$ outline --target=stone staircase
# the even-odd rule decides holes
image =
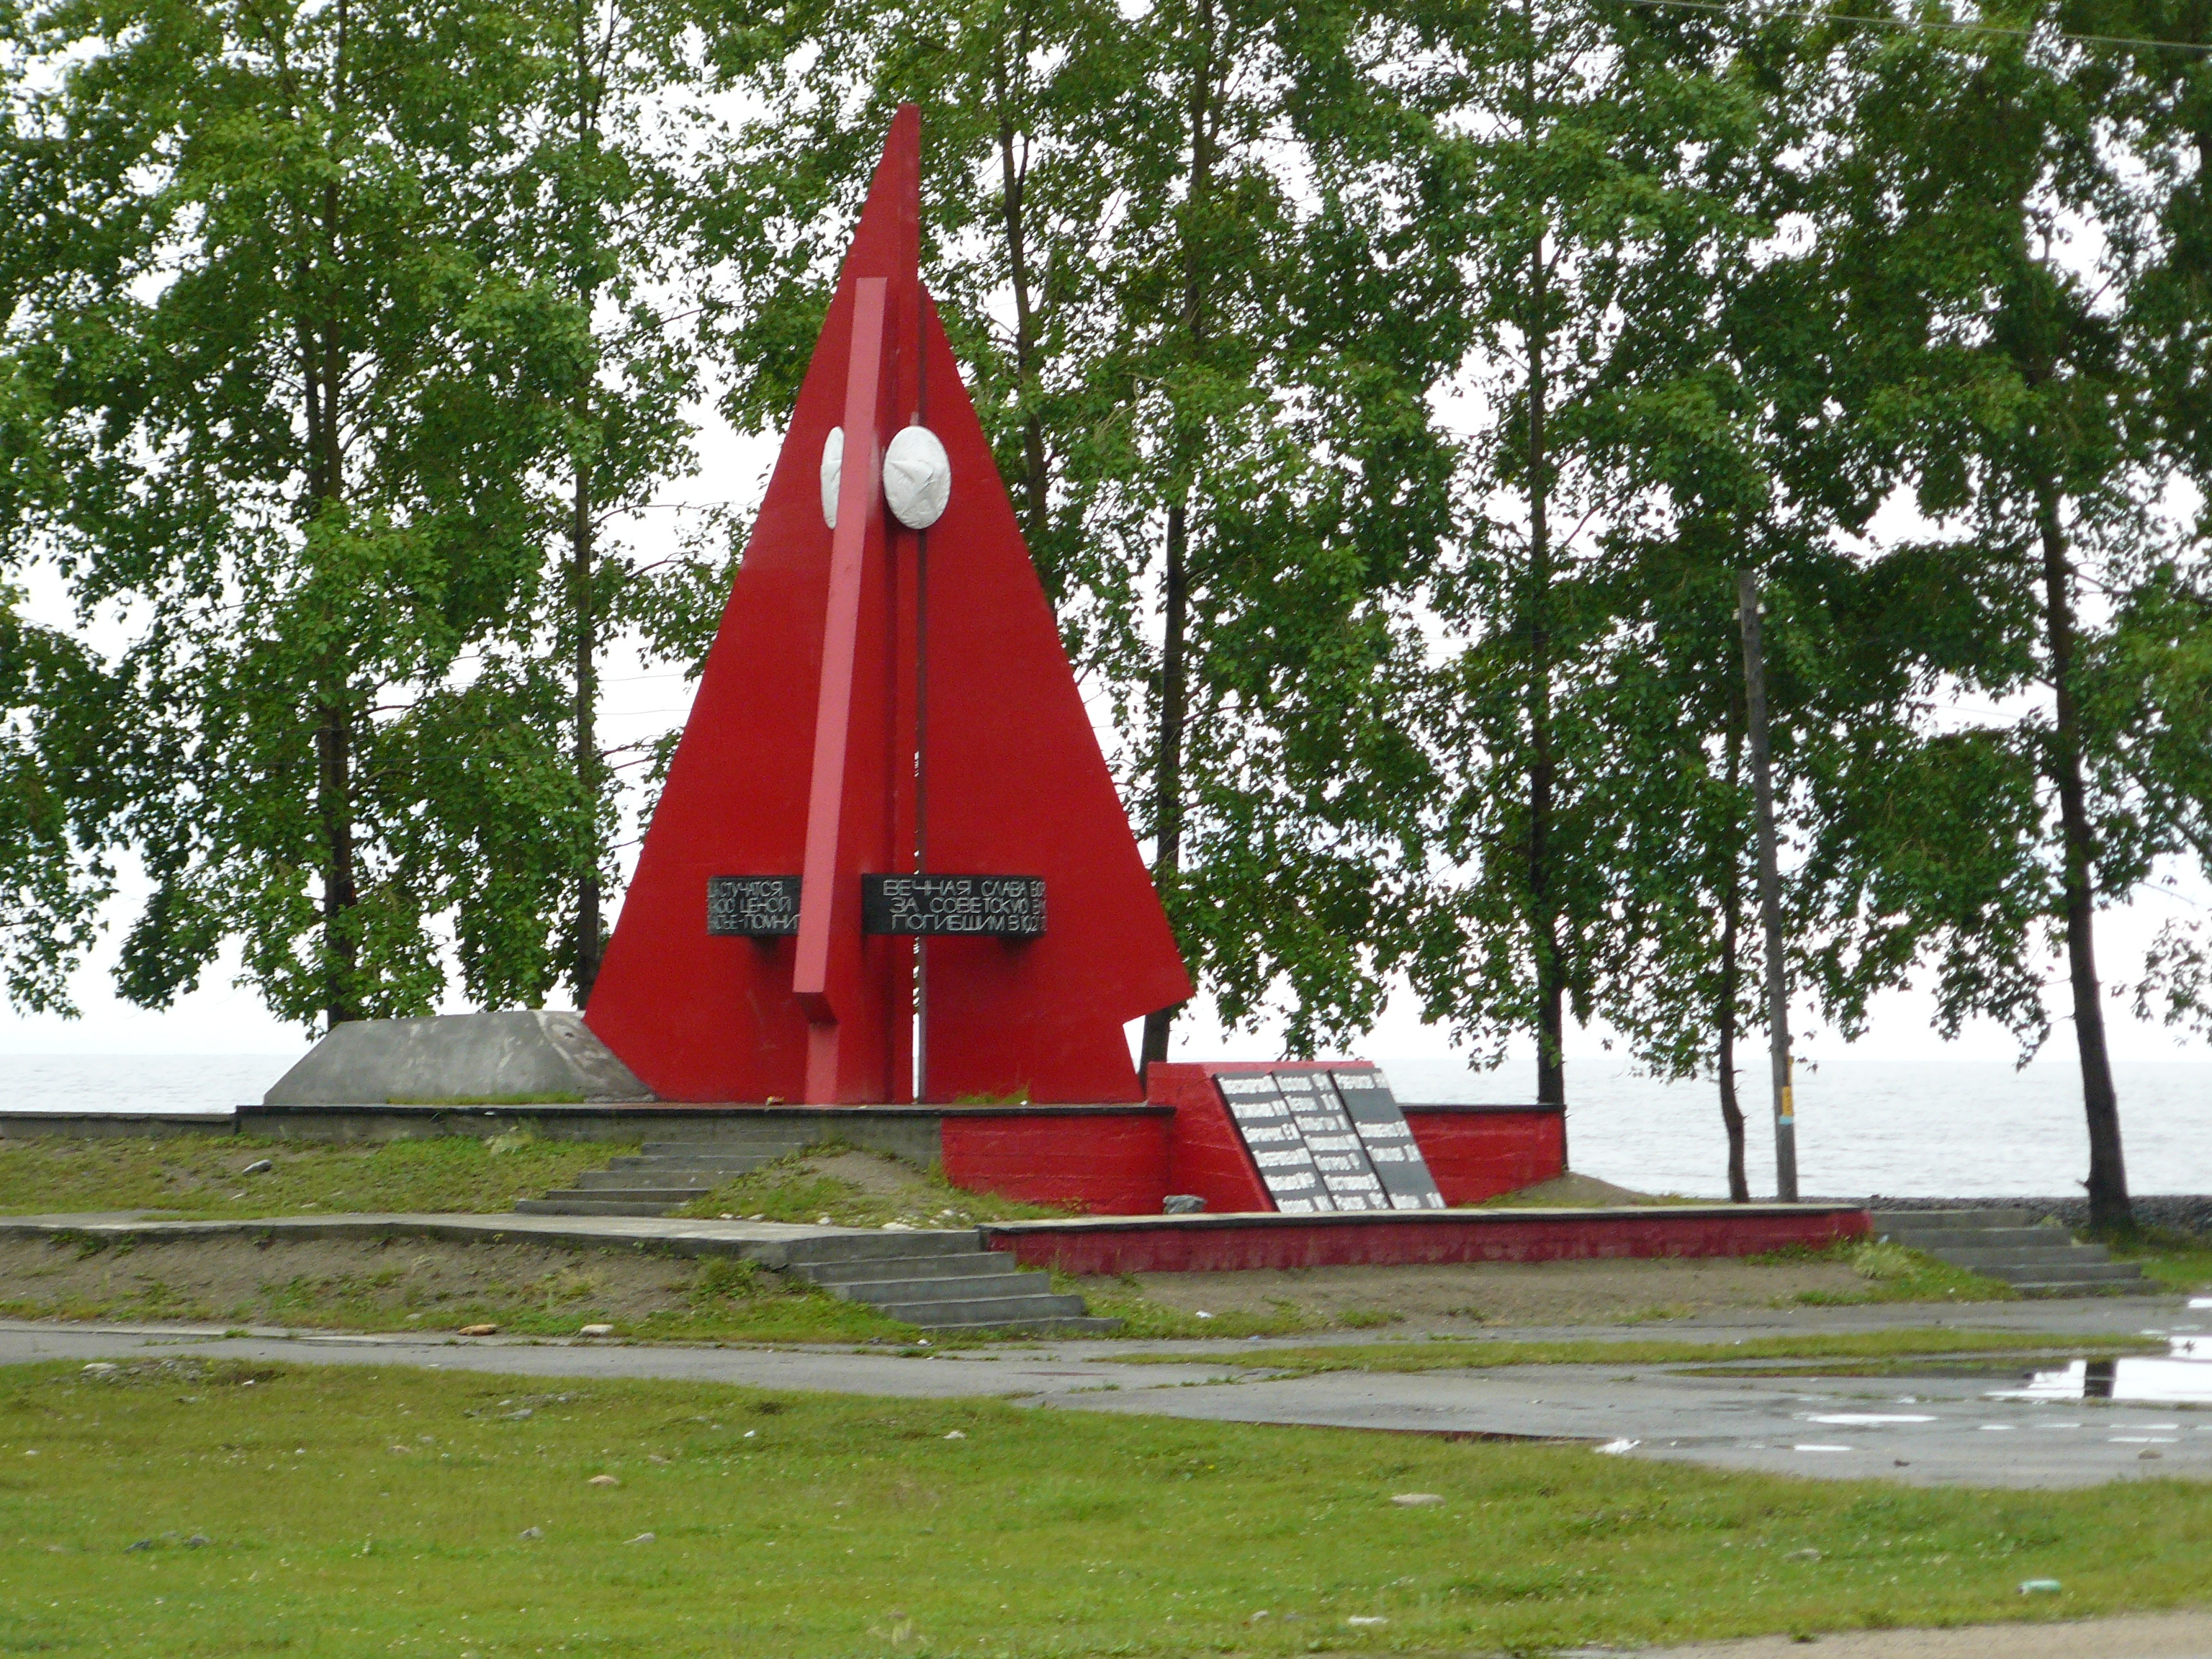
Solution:
[[[832,1234],[791,1242],[784,1268],[839,1297],[867,1304],[891,1316],[934,1333],[1016,1331],[1069,1334],[1107,1334],[1121,1328],[1121,1320],[1087,1316],[1081,1296],[1054,1293],[1046,1273],[1019,1269],[1004,1253],[985,1249],[975,1231]]]
[[[2157,1293],[2157,1284],[2144,1279],[2136,1263],[2112,1261],[2104,1245],[2077,1243],[2065,1227],[2055,1222],[2035,1223],[2031,1212],[2015,1208],[1936,1211],[1876,1211],[1871,1216],[1875,1236],[1936,1257],[1942,1262],[2006,1282],[2022,1296],[2043,1297]]]
[[[746,1131],[745,1134],[709,1140],[647,1142],[639,1155],[614,1158],[605,1170],[583,1173],[575,1188],[550,1191],[540,1198],[515,1200],[519,1212],[548,1215],[660,1216],[699,1199],[733,1178],[804,1149],[811,1139],[804,1127],[796,1127],[780,1137],[771,1127]]]
[[[1081,1296],[1054,1293],[1046,1274],[1018,1269],[1005,1254],[984,1249],[975,1231],[848,1231],[789,1240],[775,1266],[843,1298],[866,1303],[892,1317],[934,1333],[1013,1331],[1068,1334],[1104,1334],[1120,1329],[1121,1320],[1087,1316]],[[731,1179],[804,1149],[811,1139],[802,1125],[781,1139],[769,1128],[711,1140],[647,1143],[640,1155],[615,1158],[605,1170],[586,1172],[576,1187],[515,1201],[520,1212],[557,1216],[661,1216],[704,1196]]]

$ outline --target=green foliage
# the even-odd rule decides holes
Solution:
[[[229,939],[270,1008],[303,1024],[431,1011],[453,966],[472,1001],[538,1004],[560,974],[564,895],[605,865],[613,802],[588,721],[597,652],[628,574],[618,560],[564,574],[551,544],[565,525],[635,502],[683,459],[690,365],[637,290],[660,179],[609,106],[636,86],[622,54],[647,56],[666,76],[668,18],[589,20],[573,8],[416,6],[407,0],[348,8],[181,7],[150,1],[104,9],[65,3],[25,10],[16,33],[27,59],[52,66],[13,99],[16,175],[43,207],[41,260],[18,273],[7,345],[20,441],[5,495],[12,553],[52,562],[87,612],[112,608],[131,625],[100,710],[68,728],[116,775],[112,832],[140,851],[155,890],[125,940],[118,981],[127,998],[158,1008],[190,989]]]
[[[632,641],[696,670],[727,593],[732,518],[703,523],[665,563],[643,561],[616,526],[690,461],[688,407],[719,374],[724,414],[747,433],[782,423],[891,107],[925,106],[924,260],[1074,660],[1119,733],[1112,757],[1186,954],[1231,1024],[1279,1016],[1292,1054],[1356,1038],[1399,981],[1482,1060],[1533,1034],[1548,1096],[1566,1025],[1601,1022],[1644,1067],[1674,1077],[1728,1068],[1757,1024],[1735,580],[1751,572],[1762,596],[1786,874],[1784,966],[1828,1026],[1850,1037],[1886,990],[1932,990],[1939,1030],[1994,1018],[2031,1054],[2051,1031],[2050,951],[2069,948],[2101,1225],[2124,1219],[2116,1115],[2103,1099],[2094,912],[2203,870],[2212,839],[2212,599],[2200,498],[2212,463],[2212,210],[2203,54],[2078,38],[2188,36],[2180,13],[2027,7],[2013,33],[1638,6],[1054,0],[750,9],[643,0],[284,8],[49,0],[9,9],[0,295],[0,971],[16,1005],[58,1008],[126,848],[153,884],[121,951],[125,994],[169,1006],[233,944],[268,1005],[298,1022],[540,1000],[592,975],[629,774],[658,776],[669,738],[606,750],[596,726],[600,659]],[[2144,1016],[2212,1030],[2212,941],[2177,924],[2126,976]],[[25,609],[16,574],[34,567],[124,645],[104,655]]]
[[[106,837],[105,813],[115,805],[95,738],[112,688],[99,666],[76,641],[21,617],[17,591],[0,583],[0,988],[11,1006],[28,1012],[74,1012],[66,986],[70,971],[96,936],[98,913],[112,891],[109,869],[100,854]]]

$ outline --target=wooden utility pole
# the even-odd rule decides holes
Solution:
[[[1773,1103],[1778,1200],[1796,1202],[1798,1194],[1787,986],[1765,674],[1759,620],[1759,594],[1757,576],[1748,569],[1737,571],[1738,605],[1746,683],[1748,744],[1754,799],[1761,916],[1765,938],[1770,1056]]]

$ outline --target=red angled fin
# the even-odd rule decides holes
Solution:
[[[920,113],[908,105],[896,116],[586,1012],[587,1024],[664,1099],[891,1103],[912,1099],[916,963],[926,951],[926,1098],[982,1095],[1058,1103],[1139,1098],[1122,1025],[1191,991],[945,336],[918,281]],[[1042,937],[1016,939],[866,935],[860,927],[861,876],[916,872],[1042,878],[1048,923]],[[951,467],[948,506],[926,533],[906,529],[884,508],[881,453],[917,410],[943,444]],[[713,877],[803,877],[795,932],[747,937],[708,933],[708,889]],[[832,428],[845,434],[837,532],[824,521],[822,459]]]

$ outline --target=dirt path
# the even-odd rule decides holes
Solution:
[[[391,1328],[411,1321],[434,1330],[465,1316],[495,1318],[520,1308],[551,1311],[586,1306],[603,1316],[635,1320],[678,1309],[693,1287],[698,1264],[622,1248],[590,1251],[517,1243],[462,1243],[404,1238],[368,1243],[339,1239],[289,1240],[264,1243],[248,1237],[222,1237],[87,1249],[73,1243],[0,1238],[0,1279],[6,1311],[16,1316],[125,1317]]]
[[[1932,1630],[1846,1632],[1805,1641],[1781,1636],[1692,1647],[1642,1650],[1645,1659],[2212,1659],[2212,1613],[2184,1611],[2043,1625],[2013,1624]]]
[[[1718,1311],[1792,1304],[1803,1294],[1848,1297],[1865,1291],[1868,1283],[1841,1261],[1756,1263],[1723,1259],[1388,1267],[1337,1267],[1290,1270],[1138,1275],[1137,1282],[1146,1297],[1186,1312],[1264,1314],[1287,1304],[1332,1323],[1396,1323],[1423,1329],[1469,1328],[1481,1325],[1534,1326],[1632,1323],[1693,1317]]]

